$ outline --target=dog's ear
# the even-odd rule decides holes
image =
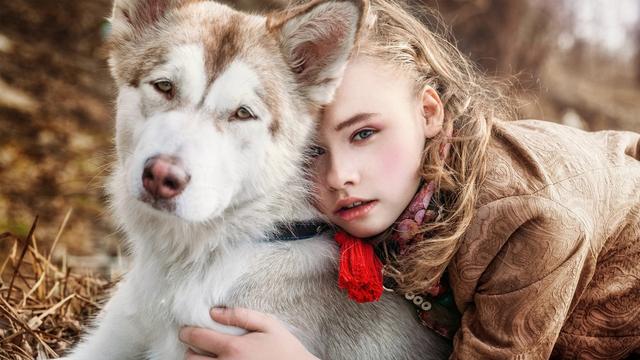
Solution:
[[[344,69],[358,37],[368,6],[368,1],[364,0],[338,1],[318,0],[272,15],[268,19],[267,24],[269,31],[276,31],[284,54],[302,86],[304,91],[310,100],[319,105],[324,105],[331,101],[342,76]]]
[[[175,6],[179,0],[114,0],[113,10],[111,19],[112,33],[114,37],[123,37],[128,38],[128,35],[134,35],[143,29],[154,24],[164,15],[166,11]]]

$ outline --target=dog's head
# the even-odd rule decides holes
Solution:
[[[365,9],[365,1],[317,1],[267,17],[245,14],[211,1],[183,0],[115,0],[112,23],[110,66],[118,87],[116,138],[118,161],[109,191],[118,208],[193,223],[206,222],[221,216],[230,208],[240,207],[268,194],[279,191],[300,174],[302,154],[321,106],[331,100],[356,39]]]

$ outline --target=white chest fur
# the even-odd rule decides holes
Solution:
[[[202,258],[211,259],[207,263],[192,264],[182,267],[174,266],[170,268],[163,267],[151,258],[141,260],[129,274],[133,296],[138,302],[138,312],[137,316],[149,333],[164,332],[168,326],[176,328],[186,325],[210,328],[232,334],[244,333],[239,329],[215,323],[209,316],[209,310],[214,306],[223,306],[227,304],[229,293],[240,277],[250,271],[256,259],[255,245],[247,245],[236,249],[223,256],[211,254],[203,254]]]
[[[181,267],[164,268],[150,257],[140,260],[128,275],[128,281],[132,284],[131,289],[138,305],[138,318],[145,323],[144,327],[150,332],[154,332],[169,325],[175,327],[190,325],[210,328],[232,334],[243,333],[240,329],[215,323],[210,319],[209,310],[214,306],[233,306],[229,302],[231,297],[237,300],[243,294],[233,293],[242,278],[242,284],[248,279],[279,279],[283,281],[288,277],[299,277],[298,272],[307,276],[324,271],[334,266],[335,246],[329,239],[323,238],[281,243],[259,243],[247,244],[202,258],[203,263]]]

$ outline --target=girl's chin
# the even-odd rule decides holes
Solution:
[[[339,224],[342,229],[343,230],[353,236],[360,238],[367,238],[372,237],[378,235],[386,230],[388,226],[372,226],[368,224],[360,223],[349,223],[345,224]]]

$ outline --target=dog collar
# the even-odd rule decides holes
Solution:
[[[294,223],[284,223],[278,224],[274,233],[269,239],[273,241],[288,241],[303,240],[311,238],[320,234],[330,228],[329,225],[323,222],[296,222]]]

